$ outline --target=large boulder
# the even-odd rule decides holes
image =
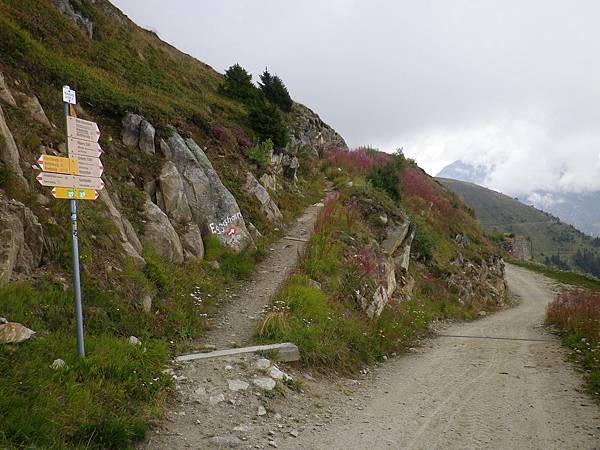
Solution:
[[[215,235],[221,243],[234,251],[238,252],[253,244],[253,240],[248,231],[236,200],[223,184],[214,168],[201,148],[191,139],[184,140],[177,132],[173,131],[167,142],[168,151],[183,180],[185,194],[192,213],[193,221],[199,225],[203,233]]]
[[[127,218],[121,215],[107,189],[99,191],[99,200],[106,206],[109,217],[117,229],[120,242],[125,256],[131,259],[135,266],[140,269],[145,266],[145,261],[141,255],[143,248],[141,243],[133,227]]]
[[[245,190],[259,202],[261,210],[262,210],[270,222],[279,224],[283,221],[283,217],[276,203],[271,198],[268,192],[258,181],[251,172],[248,172],[246,177]]]
[[[150,244],[156,252],[170,262],[179,263],[183,262],[183,249],[179,237],[165,213],[155,204],[148,198],[143,206],[143,212],[146,219],[144,230],[144,234],[142,239],[145,244]]]
[[[38,99],[34,94],[30,96],[23,93],[18,93],[17,97],[20,104],[23,109],[27,111],[30,116],[37,122],[42,124],[48,127],[51,127],[51,124],[42,107]]]
[[[140,124],[139,131],[139,148],[144,152],[149,155],[155,154],[155,130],[153,126],[146,120],[142,120]]]
[[[0,71],[0,99],[11,106],[15,107],[16,106],[16,102],[10,90],[7,85],[3,74]]]
[[[7,124],[2,108],[0,106],[0,160],[6,168],[11,172],[14,177],[14,183],[19,187],[27,189],[28,185],[19,163],[19,152],[11,132]]]
[[[179,233],[185,259],[195,258],[204,258],[204,247],[201,233],[197,224],[191,222],[183,226],[183,231]]]
[[[143,119],[142,116],[128,112],[124,117],[122,121],[122,140],[125,145],[129,147],[138,147],[140,136],[140,125]]]
[[[192,214],[184,189],[184,183],[175,164],[171,161],[167,161],[162,168],[159,179],[161,202],[164,206],[165,213],[174,221],[181,224],[190,222],[192,219]]]
[[[0,281],[8,282],[15,272],[30,275],[39,265],[42,258],[44,241],[42,227],[31,210],[21,203],[15,200],[9,200],[4,193],[0,191]]]

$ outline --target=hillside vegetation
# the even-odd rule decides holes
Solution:
[[[299,269],[279,293],[258,332],[259,339],[268,342],[292,341],[299,346],[304,363],[315,368],[350,370],[413,346],[416,339],[426,333],[432,320],[472,319],[506,305],[503,268],[494,249],[469,211],[459,199],[401,154],[391,155],[365,148],[349,152],[331,152],[323,163],[324,173],[333,181],[338,193],[327,200]],[[409,224],[411,231],[394,252],[388,250],[402,224]],[[363,309],[374,319],[367,321]],[[386,308],[377,309],[382,301]],[[404,258],[411,263],[403,266]]]
[[[563,223],[556,217],[520,202],[505,195],[471,183],[445,178],[437,178],[440,182],[461,196],[469,207],[473,209],[482,226],[490,233],[496,232],[509,233],[525,237],[530,241],[533,260],[562,269],[569,269],[589,273],[596,276],[600,276],[600,258],[597,250],[600,246],[600,240],[591,238],[570,225]]]
[[[36,336],[19,343],[0,343],[0,448],[130,448],[147,434],[150,423],[160,419],[173,381],[164,372],[173,356],[190,348],[208,327],[208,317],[215,312],[215,300],[232,284],[251,276],[254,266],[304,207],[322,200],[326,177],[334,182],[338,194],[328,200],[300,268],[279,296],[258,335],[261,340],[289,339],[299,342],[305,363],[350,370],[404,347],[434,319],[472,317],[505,304],[502,260],[460,199],[422,172],[413,161],[367,149],[349,152],[343,138],[311,110],[292,101],[282,79],[266,71],[257,85],[243,68],[235,64],[223,75],[161,41],[154,33],[139,28],[106,0],[0,0],[0,234],[10,244],[0,246],[0,317],[34,330]],[[53,199],[37,181],[39,154],[66,156],[61,88],[66,83],[78,92],[77,116],[99,123],[106,188],[95,202],[79,202],[79,231],[87,358],[77,358],[72,299],[68,202]]]

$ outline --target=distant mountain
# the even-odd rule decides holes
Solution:
[[[488,173],[488,169],[483,166],[475,166],[464,162],[460,160],[457,160],[443,168],[436,176],[439,177],[452,179],[479,184],[483,183]]]
[[[554,258],[554,262],[559,260],[570,268],[584,270],[575,263],[573,258],[580,252],[591,251],[595,252],[600,240],[591,237],[583,233],[571,225],[562,222],[559,218],[500,193],[475,184],[462,181],[438,177],[437,180],[460,196],[468,206],[472,208],[483,227],[489,231],[496,231],[523,236],[531,242],[533,260],[542,263],[548,263],[547,258]]]
[[[535,191],[523,195],[523,201],[534,206],[559,218],[563,221],[594,237],[600,237],[600,191],[579,193],[565,193],[549,191]],[[474,165],[458,160],[445,167],[438,173],[437,177],[452,179],[483,185],[489,171],[486,167]]]
[[[600,237],[600,191],[594,192],[570,193],[544,192],[534,192],[527,197],[527,201],[535,206],[556,216],[562,220],[573,225],[584,232],[595,237]]]

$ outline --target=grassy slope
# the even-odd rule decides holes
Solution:
[[[304,363],[318,369],[352,371],[367,363],[414,345],[415,339],[427,332],[429,322],[440,319],[473,319],[480,310],[497,308],[484,296],[477,296],[470,302],[460,302],[457,293],[446,284],[445,277],[460,268],[451,263],[459,251],[467,258],[477,262],[486,259],[495,252],[476,222],[457,197],[430,178],[412,162],[398,156],[391,162],[399,179],[400,201],[391,198],[386,191],[373,187],[366,179],[373,167],[384,166],[391,160],[388,154],[372,154],[365,157],[354,152],[350,154],[331,155],[323,168],[339,190],[339,196],[328,201],[320,216],[299,269],[278,294],[258,333],[259,338],[265,342],[292,341],[299,346]],[[377,256],[372,247],[373,240],[382,241],[386,228],[380,218],[383,213],[390,219],[398,215],[400,205],[417,224],[417,234],[413,245],[410,273],[416,282],[410,301],[397,298],[385,308],[379,319],[372,321],[367,318],[358,304],[354,292],[361,287],[371,293],[376,286]],[[453,239],[459,232],[469,237],[472,244],[459,250]],[[310,278],[322,284],[320,290],[309,283]]]
[[[205,316],[214,309],[212,300],[226,285],[248,275],[266,244],[277,235],[254,200],[241,191],[240,181],[251,168],[234,136],[247,132],[244,106],[219,95],[216,90],[223,77],[206,65],[174,49],[123,17],[107,1],[72,1],[82,13],[94,21],[94,39],[89,41],[71,21],[61,16],[48,0],[0,0],[0,69],[12,83],[19,80],[18,90],[37,95],[49,118],[59,128],[50,130],[32,121],[23,110],[2,105],[20,151],[25,176],[30,180],[31,192],[16,191],[7,172],[0,173],[0,187],[30,207],[42,223],[47,243],[44,268],[31,280],[0,287],[0,315],[37,330],[36,338],[18,346],[0,346],[0,447],[84,448],[127,448],[144,435],[149,423],[159,416],[171,379],[161,374],[170,356],[188,345],[189,340],[200,336],[206,326]],[[173,124],[207,148],[206,152],[225,183],[238,200],[245,218],[253,222],[266,236],[256,251],[233,256],[210,239],[205,242],[207,253],[206,261],[189,261],[182,265],[169,264],[146,248],[147,267],[141,271],[122,261],[114,246],[115,230],[99,202],[81,202],[79,208],[83,290],[88,357],[84,362],[76,358],[70,280],[70,241],[66,201],[51,200],[47,207],[36,202],[36,194],[48,195],[48,189],[37,184],[31,164],[39,154],[41,145],[55,149],[65,140],[61,131],[63,110],[60,94],[61,85],[68,84],[78,92],[81,117],[99,122],[102,133],[104,176],[112,191],[118,193],[126,215],[139,232],[145,227],[139,211],[144,183],[155,177],[163,162],[160,156],[149,157],[124,147],[120,142],[120,120],[125,110],[139,111],[157,127],[158,136],[165,135],[164,125]],[[297,191],[281,190],[273,196],[288,219],[319,199],[324,182],[307,161],[302,163]],[[154,297],[152,312],[144,312],[140,304],[147,293]],[[56,357],[66,360],[66,370],[55,371],[48,367]],[[142,347],[132,347],[127,341],[131,334],[141,339]],[[210,260],[220,261],[220,270],[209,265]],[[216,137],[215,126],[222,131]]]
[[[592,239],[569,225],[562,222],[557,218],[530,206],[525,205],[514,199],[502,194],[471,183],[442,178],[438,178],[440,182],[461,196],[467,205],[474,210],[483,227],[491,231],[498,231],[512,233],[530,238],[532,243],[534,260],[542,263],[546,257],[559,253],[563,259],[567,259],[577,251],[591,248]]]

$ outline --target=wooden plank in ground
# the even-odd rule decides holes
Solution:
[[[292,343],[282,343],[278,344],[272,344],[238,348],[222,350],[218,350],[206,353],[195,353],[179,356],[175,358],[175,362],[182,362],[219,357],[250,353],[255,353],[261,351],[273,351],[277,354],[276,359],[286,362],[297,361],[300,359],[300,355],[298,347]]]

